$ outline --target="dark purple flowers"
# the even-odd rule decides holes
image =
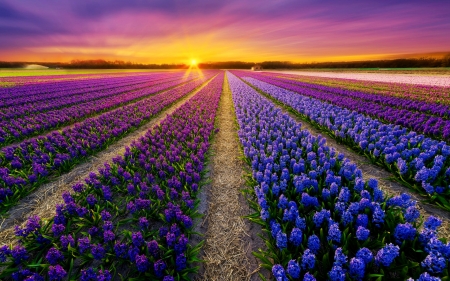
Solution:
[[[48,275],[50,280],[53,281],[61,281],[67,276],[67,272],[64,269],[64,268],[59,265],[55,265],[57,266],[50,266],[49,269]]]
[[[139,272],[144,272],[148,270],[150,266],[150,264],[147,257],[144,255],[136,255],[135,260],[137,268]]]
[[[58,250],[54,248],[50,248],[48,252],[47,253],[46,258],[48,262],[52,265],[55,265],[59,263],[64,260],[64,257],[62,253]]]

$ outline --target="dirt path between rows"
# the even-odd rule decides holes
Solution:
[[[259,262],[251,253],[264,246],[262,239],[256,235],[263,233],[260,226],[250,222],[242,217],[252,213],[246,200],[241,193],[242,189],[246,188],[244,177],[246,164],[241,159],[240,145],[238,139],[232,98],[227,79],[225,76],[223,91],[216,119],[216,125],[220,130],[215,136],[211,148],[212,154],[210,165],[210,174],[211,182],[208,192],[207,198],[209,202],[203,223],[206,223],[205,244],[200,258],[206,262],[201,267],[198,275],[193,280],[207,280],[211,281],[218,280],[258,280]]]
[[[403,193],[409,194],[413,199],[418,201],[418,205],[422,215],[426,218],[431,215],[439,217],[443,220],[443,224],[439,230],[439,236],[450,239],[450,213],[444,210],[438,208],[432,205],[421,202],[422,198],[418,195],[406,187],[389,179],[392,175],[391,173],[373,164],[365,157],[353,151],[344,144],[340,144],[334,139],[328,136],[313,126],[309,123],[286,109],[288,106],[284,107],[275,103],[276,106],[280,108],[283,112],[288,114],[298,122],[302,124],[302,129],[308,130],[312,135],[316,136],[320,134],[326,138],[326,144],[331,147],[335,148],[339,152],[344,153],[345,157],[357,164],[357,167],[362,171],[364,180],[371,178],[377,179],[380,187],[387,196],[393,195],[394,196]],[[270,98],[267,94],[266,97]]]
[[[94,156],[90,156],[88,160],[67,173],[59,177],[52,182],[45,184],[23,199],[14,207],[9,212],[9,216],[0,222],[0,238],[1,244],[6,244],[15,243],[14,226],[25,222],[30,215],[37,215],[43,218],[51,218],[55,213],[55,208],[56,204],[61,204],[63,201],[61,196],[64,191],[71,191],[71,187],[85,178],[88,177],[90,172],[95,172],[107,162],[112,162],[112,158],[124,154],[126,145],[128,146],[147,132],[161,123],[167,116],[171,114],[180,107],[211,81],[215,76],[170,106],[163,110],[151,120],[147,123],[133,132]]]

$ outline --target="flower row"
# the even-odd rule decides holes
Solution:
[[[81,121],[93,115],[95,115],[138,100],[162,91],[179,85],[187,81],[183,78],[179,78],[162,83],[157,81],[124,88],[119,88],[103,93],[102,92],[89,94],[86,101],[70,106],[47,111],[43,110],[5,121],[0,121],[0,146],[5,146],[12,143],[35,136],[47,131],[52,130]],[[104,96],[98,99],[94,98],[97,95]],[[188,76],[187,80],[191,80]]]
[[[433,216],[425,222],[423,231],[418,231],[422,221],[416,203],[405,194],[386,199],[375,179],[364,180],[361,171],[342,154],[327,146],[325,138],[312,136],[307,130],[301,130],[301,125],[235,76],[228,75],[239,126],[239,136],[245,156],[252,169],[255,200],[253,207],[259,212],[249,218],[262,225],[267,233],[267,250],[255,253],[265,267],[271,270],[276,280],[366,280],[379,277],[384,280],[405,280],[410,277],[417,279],[432,275],[436,277],[449,277],[448,260],[450,256],[450,244],[438,238],[437,229],[442,222]]]
[[[312,97],[323,101],[368,115],[381,120],[386,123],[404,126],[417,132],[426,134],[436,139],[441,139],[450,140],[450,121],[445,117],[435,116],[419,112],[415,110],[408,110],[399,108],[395,108],[381,104],[375,103],[338,94],[337,92],[332,90],[326,91],[308,88],[294,84],[288,83],[284,81],[271,79],[266,76],[251,75],[259,80],[275,85],[300,94],[306,96]],[[243,73],[241,75],[248,75]]]
[[[0,88],[0,98],[10,97],[11,94],[19,96],[27,95],[27,92],[34,93],[34,89],[41,89],[39,85],[42,84],[46,84],[49,89],[53,89],[53,91],[57,91],[56,89],[58,82],[80,81],[89,82],[88,79],[94,79],[113,78],[130,76],[146,75],[153,74],[146,71],[140,71],[136,70],[136,72],[111,72],[95,73],[73,74],[64,73],[52,75],[46,75],[26,76],[30,73],[21,73],[26,75],[24,76],[4,76],[0,77],[0,84],[19,86],[23,87],[21,91],[13,90],[6,88]],[[81,87],[86,84],[77,84]]]
[[[274,76],[281,77],[304,82],[329,86],[339,88],[347,89],[379,94],[388,96],[392,96],[412,99],[432,103],[449,104],[450,100],[449,99],[450,87],[429,86],[425,85],[384,82],[368,81],[349,79],[306,76],[270,73],[269,75]]]
[[[1,92],[6,92],[1,94],[0,103],[3,111],[7,106],[17,105],[30,104],[47,100],[52,101],[56,101],[62,96],[66,96],[66,97],[83,94],[92,90],[93,91],[104,89],[106,84],[106,89],[111,89],[115,86],[120,86],[126,84],[141,83],[145,83],[150,76],[146,76],[138,75],[115,79],[113,78],[88,79],[84,80],[54,82],[44,83],[33,85],[24,85],[0,89]],[[109,85],[113,79],[113,85]]]
[[[25,141],[20,144],[4,148],[0,154],[0,211],[5,212],[21,198],[28,194],[37,187],[48,180],[50,176],[71,170],[78,162],[83,161],[86,157],[104,149],[109,145],[140,126],[151,119],[169,105],[186,95],[216,74],[217,70],[205,74],[203,78],[192,81],[173,89],[120,108],[114,111],[105,113],[95,118],[89,118],[71,128],[64,129],[62,132],[56,131],[46,136],[42,136]]]
[[[267,78],[286,83],[291,83],[300,87],[313,89],[341,96],[350,97],[354,99],[366,101],[391,107],[405,109],[411,111],[415,111],[428,113],[432,115],[436,115],[447,119],[450,115],[450,107],[447,105],[420,101],[405,97],[388,96],[376,93],[367,93],[362,91],[345,89],[328,86],[324,85],[308,83],[303,82],[290,79],[285,79],[275,76],[265,75]],[[258,78],[253,76],[251,77]]]
[[[29,96],[35,96],[39,101],[41,97],[45,98],[49,98],[49,95],[60,95],[61,92],[65,92],[69,95],[88,88],[97,87],[102,84],[108,83],[108,80],[112,79],[119,81],[115,78],[124,78],[130,81],[142,81],[155,74],[156,73],[142,72],[138,72],[134,73],[118,73],[78,75],[71,75],[39,76],[17,77],[3,77],[3,79],[9,79],[10,82],[17,79],[25,81],[14,83],[18,85],[11,88],[0,88],[0,99],[14,99]],[[158,73],[163,75],[163,73]]]
[[[223,74],[216,77],[192,98],[168,117],[158,126],[127,148],[124,156],[115,157],[112,164],[107,164],[97,173],[93,173],[82,183],[73,186],[74,194],[64,193],[63,198],[65,203],[56,207],[56,216],[48,222],[32,216],[23,227],[17,227],[16,231],[20,244],[14,247],[4,246],[0,248],[0,260],[6,268],[0,278],[11,277],[15,280],[45,280],[57,281],[65,279],[92,280],[110,280],[114,279],[131,280],[189,280],[189,274],[197,270],[190,265],[197,260],[198,246],[194,246],[189,243],[196,211],[196,196],[198,192],[205,155],[209,146],[209,138],[213,132],[215,115],[222,90]]]
[[[450,180],[450,146],[443,141],[437,141],[395,125],[388,125],[359,113],[292,92],[258,80],[247,80],[252,84],[277,100],[291,107],[298,113],[305,117],[318,127],[356,150],[360,151],[374,163],[385,168],[394,174],[398,180],[426,197],[431,202],[446,210],[450,210],[450,189],[448,184]]]
[[[149,76],[144,79],[142,78],[137,81],[130,76],[130,79],[116,78],[109,79],[109,82],[101,81],[100,84],[94,83],[89,88],[85,88],[77,94],[68,93],[67,91],[61,91],[58,96],[29,103],[18,101],[15,104],[5,106],[7,107],[0,108],[0,116],[1,120],[7,120],[25,115],[29,116],[33,114],[60,108],[67,107],[72,105],[91,101],[98,100],[122,93],[139,90],[155,84],[170,80],[180,79],[183,75],[168,75],[154,74],[153,76]],[[13,98],[12,98],[7,101],[12,102]]]

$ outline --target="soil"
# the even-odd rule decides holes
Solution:
[[[205,261],[198,273],[193,280],[259,280],[258,273],[260,269],[259,262],[251,253],[265,246],[258,234],[262,233],[261,228],[242,217],[252,213],[246,200],[240,191],[246,188],[244,177],[246,165],[241,159],[242,155],[238,139],[232,98],[227,79],[225,77],[223,93],[219,105],[218,113],[216,117],[216,126],[221,129],[215,136],[210,150],[214,153],[211,157],[209,166],[211,183],[206,192],[207,206],[206,214],[202,222],[205,232],[205,243],[200,258]],[[268,276],[267,272],[261,271],[264,275]]]
[[[22,224],[32,215],[37,215],[43,218],[51,218],[54,214],[56,204],[61,204],[63,201],[61,196],[64,191],[71,191],[71,187],[85,178],[88,177],[90,172],[96,171],[106,163],[111,162],[113,158],[119,155],[123,155],[125,151],[125,147],[130,145],[150,130],[158,125],[168,116],[181,106],[199,91],[213,79],[212,78],[193,91],[162,111],[146,124],[94,156],[89,157],[87,161],[79,165],[69,172],[62,175],[51,182],[40,187],[32,193],[20,201],[17,206],[13,207],[9,212],[9,216],[0,222],[0,241],[4,244],[13,244],[17,243],[14,234],[14,225],[18,225]]]

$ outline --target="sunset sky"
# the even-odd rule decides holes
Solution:
[[[270,1],[242,0],[217,1],[211,0],[89,0],[1,0],[0,5],[0,61],[69,61],[73,59],[96,59],[121,60],[144,63],[187,63],[194,58],[200,62],[240,60],[245,61],[259,61],[278,60],[298,62],[327,61],[343,61],[390,58],[407,54],[442,52],[450,52],[450,0],[365,1],[331,0],[274,0]]]

